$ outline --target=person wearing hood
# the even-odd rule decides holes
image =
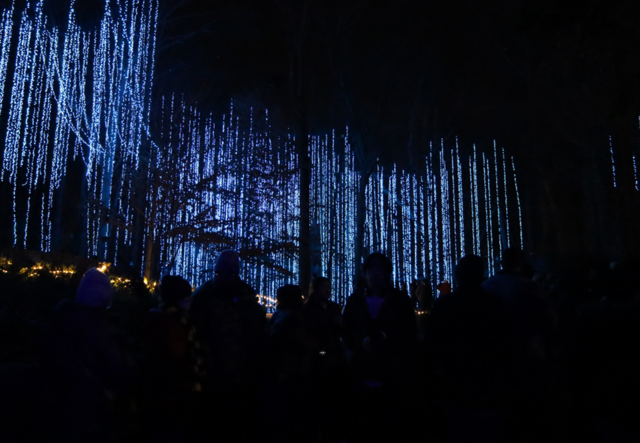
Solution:
[[[42,403],[44,419],[48,426],[42,426],[46,433],[40,441],[93,442],[109,441],[116,426],[118,419],[114,414],[114,402],[131,388],[136,374],[136,366],[125,348],[122,333],[107,319],[107,310],[112,302],[114,290],[109,277],[96,268],[92,268],[86,272],[79,285],[75,301],[63,300],[54,309],[43,339],[40,362],[46,394]]]

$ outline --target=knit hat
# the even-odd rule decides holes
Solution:
[[[96,268],[90,268],[84,275],[79,285],[76,296],[76,302],[90,306],[97,307],[110,307],[114,290],[112,285],[108,276]]]
[[[240,258],[237,252],[229,249],[221,252],[216,261],[214,269],[215,273],[233,273],[238,274],[240,270]]]

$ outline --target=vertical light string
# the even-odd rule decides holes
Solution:
[[[494,253],[495,247],[494,243],[493,228],[492,200],[491,185],[490,163],[488,157],[487,159],[483,151],[483,174],[484,176],[483,183],[485,199],[486,237],[486,244],[489,276],[493,276],[495,267]]]
[[[507,243],[505,246],[506,248],[510,247],[510,241],[509,218],[509,202],[507,189],[508,187],[507,170],[506,157],[504,148],[502,148],[502,159],[503,171],[504,205],[505,211],[506,239]]]
[[[636,162],[636,156],[634,153],[633,157],[633,161],[634,177],[635,188],[637,192],[639,190],[638,179],[637,167]]]
[[[0,49],[0,112],[1,115],[4,96],[4,92],[7,75],[7,71],[13,32],[13,17],[15,4],[15,0],[12,3],[11,8],[7,10],[3,10],[0,25],[1,26],[0,33],[1,38],[0,41],[1,46]]]
[[[458,177],[457,169],[456,152],[455,148],[449,151],[450,165],[450,172],[447,176],[448,180],[450,177],[450,187],[451,215],[453,219],[451,235],[452,237],[452,256],[451,260],[453,269],[459,258],[459,228],[460,217],[458,211],[459,208],[458,203],[458,195],[457,191],[458,187],[457,181]]]
[[[456,156],[455,154],[457,165],[457,190],[456,188],[458,203],[459,233],[459,257],[466,255],[465,225],[464,202],[463,176],[458,143],[458,139],[456,137]]]
[[[520,246],[521,250],[524,250],[524,243],[523,239],[524,237],[523,233],[522,216],[521,204],[520,200],[520,196],[518,188],[517,175],[516,177],[515,165],[513,155],[511,158],[513,177],[516,194],[518,213],[519,224],[519,228]]]
[[[470,168],[470,172],[472,183],[472,196],[473,213],[472,217],[474,228],[473,236],[474,238],[474,254],[481,257],[480,220],[479,200],[478,187],[478,164],[476,147],[474,143],[473,148],[473,158],[471,159],[472,163],[472,168]]]
[[[493,151],[494,171],[495,197],[496,213],[498,224],[499,229],[497,239],[498,237],[498,254],[497,258],[501,261],[502,257],[503,247],[502,242],[502,238],[504,226],[503,227],[504,221],[500,219],[502,218],[500,192],[500,185],[499,187],[500,176],[498,172],[498,164],[497,145],[494,139],[494,153]]]
[[[613,148],[612,140],[612,136],[610,134],[609,139],[610,150],[611,160],[612,169],[613,185],[615,187],[617,187],[616,175],[616,171],[614,155]]]

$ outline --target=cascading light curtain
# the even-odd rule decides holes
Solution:
[[[162,98],[160,124],[150,124],[158,0],[120,0],[105,3],[103,18],[94,32],[80,30],[72,2],[65,30],[48,26],[42,0],[19,11],[13,6],[0,14],[0,97],[10,93],[7,122],[2,161],[2,180],[12,186],[13,246],[54,251],[55,209],[64,207],[61,190],[73,161],[83,164],[82,203],[84,254],[127,264],[135,249],[139,252],[141,276],[180,274],[196,286],[211,278],[216,255],[225,248],[238,249],[243,257],[243,277],[262,295],[261,300],[271,306],[278,286],[297,282],[300,188],[294,135],[273,130],[266,110],[237,111],[232,103],[228,113],[220,119],[204,114],[175,95]],[[343,304],[355,285],[355,238],[361,229],[365,240],[363,254],[381,250],[394,261],[393,280],[398,287],[408,287],[415,279],[427,279],[435,287],[440,280],[451,280],[454,265],[460,257],[471,252],[486,257],[489,275],[494,272],[503,247],[515,243],[523,245],[521,208],[514,160],[509,161],[503,148],[463,155],[458,144],[446,147],[442,141],[430,145],[421,168],[406,171],[401,165],[376,165],[365,190],[366,216],[364,226],[357,226],[356,210],[360,183],[348,127],[309,137],[312,171],[311,202],[313,273],[331,278],[335,299]]]

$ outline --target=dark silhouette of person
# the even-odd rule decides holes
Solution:
[[[309,440],[311,435],[308,425],[307,413],[309,406],[308,378],[310,367],[310,349],[304,323],[302,311],[303,301],[302,292],[298,285],[286,285],[278,289],[276,298],[277,302],[276,309],[269,322],[269,353],[271,365],[272,381],[272,389],[269,401],[272,427],[269,433],[269,441],[281,441],[300,442]]]
[[[410,368],[417,336],[417,327],[413,304],[410,298],[392,287],[391,278],[393,266],[390,260],[381,253],[373,253],[366,258],[363,265],[364,274],[367,280],[367,286],[363,291],[355,292],[348,298],[343,313],[345,342],[351,353],[354,373],[353,414],[349,428],[352,433],[350,440],[367,441],[382,439],[390,439],[396,441],[404,441],[408,436],[406,404]]]
[[[187,308],[191,299],[192,287],[185,279],[179,276],[165,276],[161,281],[158,291],[161,299],[161,307],[152,310],[149,314],[146,327],[147,359],[144,374],[144,402],[143,407],[147,431],[150,441],[165,441],[176,442],[183,441],[192,427],[190,420],[193,416],[206,374],[204,367],[204,348],[200,342],[197,332],[188,317]]]
[[[303,307],[303,313],[307,335],[310,341],[311,353],[309,382],[312,398],[312,409],[309,414],[314,427],[325,441],[339,441],[344,435],[343,425],[345,412],[345,406],[349,385],[349,375],[346,348],[342,341],[342,307],[337,303],[331,300],[331,281],[325,277],[316,277],[310,284],[310,294]]]
[[[432,309],[426,334],[427,346],[433,360],[435,384],[439,389],[438,395],[450,442],[511,441],[510,427],[513,421],[509,413],[521,343],[517,338],[517,329],[504,302],[483,290],[484,262],[479,256],[468,255],[460,259],[454,270],[454,275],[457,286],[453,292],[436,300]]]
[[[309,371],[309,353],[308,338],[306,333],[302,311],[303,303],[302,293],[298,285],[286,285],[278,289],[276,298],[277,302],[276,309],[269,322],[269,346],[276,377],[279,381],[295,378],[299,380],[305,377]]]
[[[554,315],[549,304],[544,298],[538,285],[531,280],[532,274],[528,279],[524,274],[531,274],[530,268],[527,264],[525,255],[520,249],[510,248],[503,251],[502,270],[481,285],[486,291],[503,300],[519,325],[521,335],[528,345],[532,355],[542,358],[549,358],[549,342],[554,326]]]
[[[640,352],[638,346],[640,339],[640,304],[638,300],[640,293],[640,263],[630,259],[620,261],[609,271],[604,292],[605,299],[598,302],[584,303],[577,307],[574,321],[564,339],[562,358],[562,379],[569,387],[575,404],[588,424],[592,426],[603,442],[625,442],[640,441],[640,425],[637,418],[640,411],[637,399],[640,394]]]
[[[236,441],[256,441],[263,431],[260,427],[263,376],[265,369],[265,358],[268,335],[268,326],[265,309],[259,304],[255,291],[240,279],[240,258],[237,252],[225,249],[218,257],[214,268],[215,276],[201,286],[194,292],[190,310],[190,317],[208,350],[206,363],[207,381],[205,395],[208,400],[207,419],[202,422],[209,427],[202,432],[204,440],[214,434],[223,435],[233,435]]]
[[[104,442],[111,441],[117,428],[116,423],[121,423],[123,418],[114,412],[123,410],[114,406],[121,399],[129,396],[131,388],[136,378],[137,369],[135,363],[127,351],[122,333],[107,318],[107,309],[111,304],[114,290],[108,276],[93,267],[85,273],[79,285],[75,301],[64,300],[55,307],[43,338],[40,365],[43,372],[44,393],[40,406],[44,423],[41,423],[42,434],[39,441],[91,442]]]
[[[420,340],[424,340],[425,329],[428,321],[428,316],[433,304],[433,292],[431,284],[428,280],[425,279],[416,284],[415,291],[415,301],[417,305],[418,317],[418,329]]]
[[[310,286],[310,294],[303,307],[303,312],[307,334],[312,341],[314,358],[313,365],[315,371],[323,372],[334,365],[340,366],[346,363],[346,351],[341,338],[343,325],[342,314],[342,307],[337,303],[331,300],[331,281],[325,277],[315,277]]]

